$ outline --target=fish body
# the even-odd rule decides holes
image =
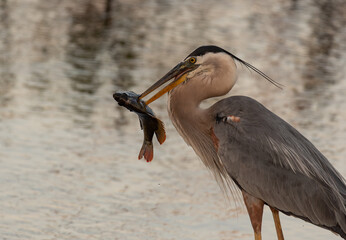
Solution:
[[[153,158],[153,145],[152,141],[154,134],[161,145],[165,140],[166,136],[163,122],[157,118],[151,108],[147,106],[143,100],[139,99],[139,95],[131,91],[118,91],[113,94],[113,98],[118,102],[118,104],[137,114],[139,118],[141,128],[144,133],[144,138],[142,147],[139,154],[138,159],[144,158],[149,163]]]

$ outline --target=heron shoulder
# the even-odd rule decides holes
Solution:
[[[226,98],[219,101],[210,107],[210,111],[212,115],[216,118],[224,117],[232,114],[239,117],[242,117],[245,122],[241,121],[243,124],[250,120],[255,121],[263,121],[267,122],[278,121],[284,121],[272,112],[259,102],[252,98],[245,96],[233,96]]]
[[[212,108],[214,112],[218,111],[222,111],[235,110],[240,108],[249,107],[258,108],[256,107],[265,108],[263,105],[256,100],[250,97],[238,95],[237,96],[233,96],[226,98],[223,99],[219,101],[212,106]]]

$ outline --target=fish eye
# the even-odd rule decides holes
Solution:
[[[196,58],[195,57],[191,57],[189,60],[189,62],[193,64],[196,63]]]

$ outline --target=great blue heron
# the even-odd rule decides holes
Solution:
[[[278,211],[294,216],[321,227],[331,230],[346,239],[346,187],[345,180],[342,176],[316,147],[293,127],[255,100],[245,96],[235,96],[224,99],[205,109],[199,107],[202,101],[209,98],[224,95],[230,91],[237,80],[236,61],[240,62],[256,72],[269,81],[276,85],[278,84],[256,68],[225,50],[216,46],[203,46],[198,48],[163,77],[142,93],[141,99],[171,79],[172,82],[147,101],[147,105],[167,92],[169,93],[168,108],[169,115],[175,127],[188,145],[192,146],[195,152],[214,175],[222,188],[228,189],[231,183],[235,183],[241,191],[251,222],[256,240],[261,239],[261,228],[264,203],[269,206],[273,215],[278,239],[284,239],[280,223]]]

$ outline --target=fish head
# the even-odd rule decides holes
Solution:
[[[140,95],[135,93],[131,91],[117,91],[113,94],[113,98],[117,101],[119,105],[124,107],[131,111],[136,112],[134,113],[141,114],[143,118],[146,115],[155,118],[155,115],[151,108],[147,106],[147,105],[144,100],[138,99]]]

